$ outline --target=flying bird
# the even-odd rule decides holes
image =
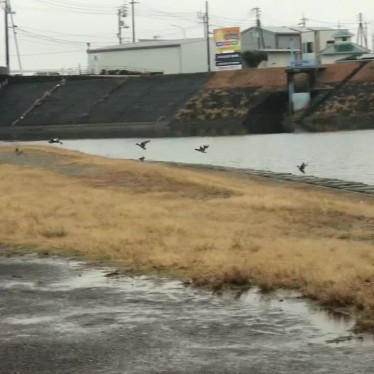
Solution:
[[[145,159],[145,157],[143,156],[138,159],[138,160],[143,162]]]
[[[143,149],[146,150],[146,144],[147,144],[151,141],[149,140],[145,141],[144,141],[140,143],[136,143],[136,145],[137,145]]]
[[[48,143],[52,144],[54,143],[58,143],[62,145],[63,144],[59,138],[57,137],[58,138],[53,138],[48,141]]]
[[[197,151],[204,153],[206,153],[206,149],[210,146],[208,145],[202,145],[204,146],[199,146],[201,147],[194,149]]]
[[[303,162],[301,165],[297,165],[297,166],[300,171],[300,172],[305,173],[305,170],[304,172],[306,165],[307,167],[307,164]]]
[[[23,150],[18,149],[20,148],[15,148],[15,152],[18,156],[19,155],[23,154]]]

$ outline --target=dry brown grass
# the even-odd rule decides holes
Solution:
[[[218,289],[226,284],[256,283],[265,289],[284,287],[295,288],[327,305],[354,306],[374,318],[374,200],[369,197],[277,182],[265,182],[243,176],[164,165],[121,160],[110,160],[52,148],[32,147],[24,149],[24,157],[31,159],[36,155],[65,155],[54,167],[56,171],[18,165],[0,164],[1,179],[0,216],[0,243],[36,248],[42,251],[62,251],[69,254],[80,253],[91,259],[111,260],[118,265],[144,271],[160,270],[192,279],[201,284],[213,284]],[[75,175],[58,174],[59,163],[76,167]],[[1,147],[0,152],[12,154],[14,148]],[[81,173],[89,167],[90,173]]]

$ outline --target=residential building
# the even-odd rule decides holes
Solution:
[[[319,53],[335,43],[334,35],[341,30],[332,28],[320,27],[289,27],[281,26],[279,27],[262,27],[260,30],[256,27],[250,27],[242,32],[242,50],[261,50],[267,53],[269,61],[261,63],[259,67],[282,66],[286,66],[294,54],[297,59],[322,61]]]
[[[341,60],[350,57],[360,56],[364,54],[369,52],[369,49],[361,46],[356,43],[352,42],[351,39],[354,35],[347,30],[340,30],[335,33],[332,36],[334,39],[333,43],[330,43],[326,48],[322,49],[320,53],[321,57],[321,64],[328,64],[336,62],[337,60]]]
[[[256,27],[251,27],[242,31],[241,35],[242,37],[242,50],[244,51],[248,50],[277,49],[284,49],[299,48],[300,44],[300,33],[298,30],[288,27],[278,26],[280,27],[262,27],[260,30]]]

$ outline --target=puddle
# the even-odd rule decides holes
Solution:
[[[49,343],[50,349],[74,346],[85,354],[86,350],[98,350],[100,358],[110,348],[108,355],[114,359],[106,368],[106,373],[158,373],[163,372],[188,373],[192,372],[213,373],[247,373],[249,369],[261,367],[260,373],[305,373],[326,372],[331,373],[374,372],[374,364],[371,360],[374,341],[371,335],[363,335],[359,338],[347,339],[354,321],[349,319],[336,319],[313,304],[300,298],[297,293],[284,291],[274,294],[262,294],[254,289],[237,297],[229,291],[220,297],[207,291],[183,286],[181,282],[164,278],[140,276],[130,277],[104,277],[113,269],[88,267],[84,263],[56,258],[39,258],[34,255],[14,258],[0,258],[0,340],[10,347],[23,347],[31,342],[37,350]],[[96,364],[76,373],[97,373],[101,364]],[[132,363],[123,364],[124,351]],[[275,371],[271,360],[280,361]],[[0,363],[3,355],[4,345],[0,346]],[[161,357],[170,357],[166,363]],[[326,364],[331,370],[324,371]],[[40,368],[34,373],[43,373]],[[349,352],[350,360],[345,356]],[[129,368],[126,372],[123,365]]]

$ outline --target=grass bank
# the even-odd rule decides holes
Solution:
[[[360,324],[366,328],[374,328],[374,199],[369,196],[332,191],[277,181],[265,181],[246,176],[135,161],[106,159],[50,147],[25,147],[23,155],[15,155],[13,147],[0,146],[0,190],[0,242],[9,246],[31,247],[42,251],[82,254],[88,259],[109,261],[123,267],[143,271],[160,271],[190,279],[197,284],[207,284],[218,290],[226,285],[252,283],[268,290],[284,287],[297,289],[326,306],[341,307],[360,312]]]

